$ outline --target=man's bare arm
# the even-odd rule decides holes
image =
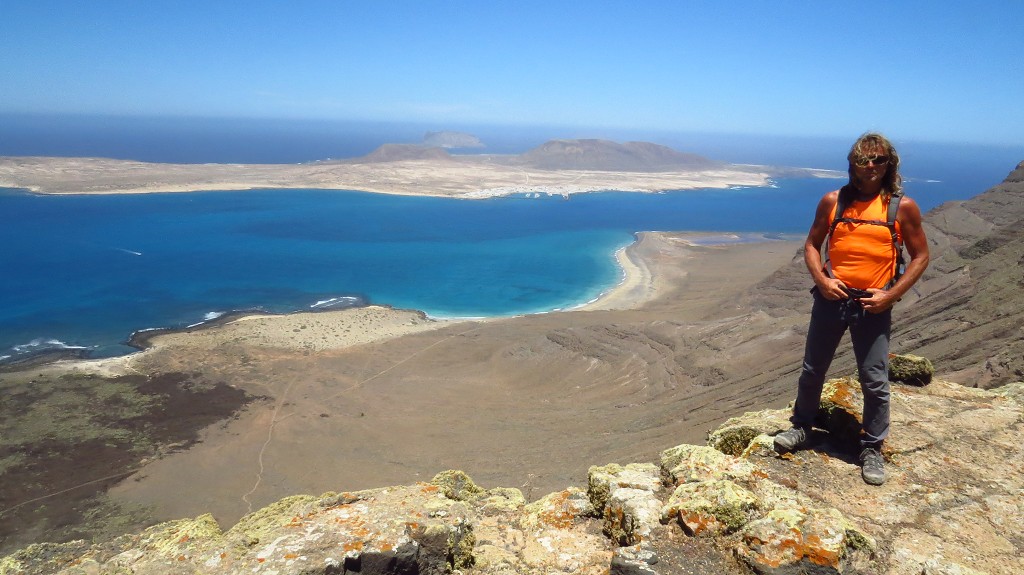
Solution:
[[[848,297],[844,289],[845,285],[841,281],[830,277],[823,271],[823,267],[820,250],[831,225],[831,212],[837,201],[838,192],[834,191],[822,197],[817,207],[815,217],[805,242],[804,249],[804,255],[805,263],[819,291],[826,299],[836,300]]]

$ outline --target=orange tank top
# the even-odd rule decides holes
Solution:
[[[839,222],[829,239],[828,254],[833,276],[848,286],[859,289],[884,288],[895,276],[896,249],[893,245],[890,232],[885,223],[887,216],[887,205],[880,195],[870,201],[852,201],[845,209],[843,217],[877,222],[881,224]],[[898,221],[895,225],[898,238],[903,241]],[[830,214],[830,221],[835,220],[835,205]]]

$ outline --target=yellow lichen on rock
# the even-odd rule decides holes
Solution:
[[[163,523],[149,528],[144,532],[140,541],[140,545],[164,556],[176,559],[182,556],[189,556],[194,552],[197,545],[208,547],[223,542],[224,538],[222,530],[211,514],[205,514],[193,519],[186,519]]]
[[[440,488],[447,498],[458,501],[465,501],[474,499],[484,493],[484,489],[477,486],[469,476],[462,471],[458,470],[446,470],[435,475],[430,483]]]
[[[708,446],[729,455],[738,456],[744,451],[757,436],[764,434],[773,435],[790,427],[789,419],[791,411],[787,409],[781,410],[768,410],[757,412],[749,412],[728,419],[720,426],[708,434]]]
[[[661,487],[658,467],[648,463],[634,463],[624,466],[613,463],[602,466],[591,466],[588,471],[588,485],[587,494],[597,513],[602,513],[613,490],[620,488],[631,488],[658,491]]]
[[[729,455],[711,447],[683,444],[663,451],[660,456],[662,468],[676,485],[688,482],[723,479],[744,480],[749,480],[755,468],[746,460]]]
[[[931,383],[935,371],[931,361],[923,357],[907,354],[890,354],[888,376],[891,381],[908,385],[923,386]]]
[[[297,495],[284,498],[242,517],[225,535],[230,540],[242,546],[252,546],[264,539],[268,533],[272,532],[279,527],[290,523],[296,515],[300,514],[312,503],[320,498],[308,495]]]
[[[698,536],[712,536],[731,533],[742,527],[750,518],[751,512],[757,507],[758,499],[752,492],[727,479],[716,479],[682,484],[677,487],[662,510],[661,518],[663,522],[678,520],[688,534]]]
[[[525,517],[523,519],[523,525],[535,527],[542,526],[553,527],[559,529],[569,529],[581,518],[594,515],[594,508],[587,494],[577,487],[571,487],[564,490],[549,494],[536,502],[524,506]]]
[[[738,549],[738,555],[760,573],[767,568],[774,569],[784,564],[789,565],[810,564],[806,570],[811,571],[816,566],[831,568],[829,572],[844,573],[843,562],[847,555],[847,547],[864,546],[869,540],[858,531],[852,532],[860,535],[849,536],[848,522],[839,511],[832,509],[777,508],[768,512],[765,516],[746,525],[741,534],[744,545]]]

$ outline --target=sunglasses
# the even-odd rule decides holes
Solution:
[[[877,166],[885,165],[889,162],[889,157],[884,155],[880,155],[878,156],[860,156],[854,159],[854,164],[859,167],[866,167],[870,162]]]

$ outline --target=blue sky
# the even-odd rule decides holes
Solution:
[[[113,1],[0,0],[0,113],[93,114],[413,121],[571,126],[810,136],[851,136],[872,128],[902,139],[1021,145],[1024,141],[1024,2],[853,2],[519,1],[512,2],[448,1]]]

